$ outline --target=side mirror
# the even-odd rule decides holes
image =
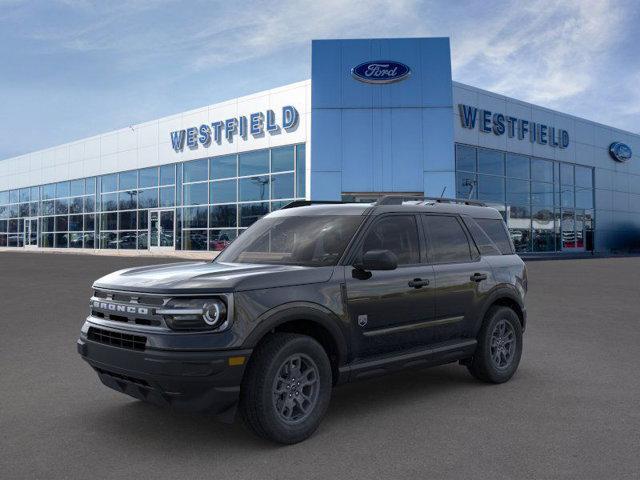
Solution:
[[[393,270],[397,268],[398,262],[397,256],[389,250],[372,250],[365,252],[360,263],[360,264],[356,266],[366,271],[381,270]]]

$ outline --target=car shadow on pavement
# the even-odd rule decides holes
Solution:
[[[201,414],[188,414],[134,400],[125,400],[98,411],[92,411],[90,418],[85,419],[95,429],[113,439],[127,438],[136,443],[137,448],[156,450],[158,444],[170,443],[175,453],[193,453],[195,448],[232,450],[249,448],[262,449],[281,448],[252,435],[237,415],[234,424],[222,423],[214,417]],[[455,398],[458,390],[468,388],[471,383],[482,385],[471,377],[463,367],[442,366],[429,369],[420,369],[401,372],[344,385],[334,389],[330,406],[320,430],[326,432],[343,428],[346,422],[371,422],[370,418],[390,412],[400,412],[417,404],[425,404],[434,395],[447,395]]]

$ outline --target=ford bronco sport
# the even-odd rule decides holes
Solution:
[[[500,383],[512,378],[519,364],[526,319],[524,300],[527,287],[526,266],[516,254],[499,211],[474,202],[442,199],[386,197],[373,204],[334,204],[297,201],[258,220],[212,262],[177,263],[121,270],[95,281],[88,316],[77,343],[78,351],[108,387],[149,402],[216,414],[231,421],[238,407],[249,428],[262,437],[286,444],[302,441],[315,431],[328,407],[333,385],[408,367],[438,365],[457,361],[483,382]]]

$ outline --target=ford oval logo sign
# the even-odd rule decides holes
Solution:
[[[611,157],[615,160],[619,162],[625,162],[631,159],[632,155],[632,151],[629,146],[621,142],[615,142],[610,145],[609,150]]]
[[[354,78],[363,82],[377,84],[385,84],[400,81],[407,78],[411,74],[411,69],[405,64],[397,62],[385,60],[380,60],[376,61],[371,61],[362,63],[352,68],[351,72]]]

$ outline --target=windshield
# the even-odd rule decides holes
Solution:
[[[282,264],[306,266],[330,266],[336,264],[354,233],[364,218],[358,215],[314,215],[312,216],[281,216],[261,219],[250,227],[220,254],[216,262],[242,263]]]

